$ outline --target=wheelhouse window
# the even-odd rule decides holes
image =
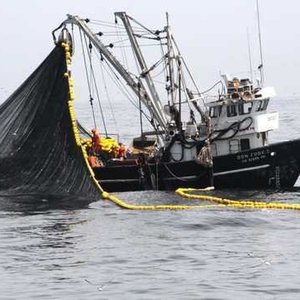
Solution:
[[[242,103],[238,105],[239,116],[240,115],[250,114],[252,109],[253,103],[254,102],[244,102],[246,103]]]
[[[269,101],[269,99],[264,99],[266,100],[259,100],[257,106],[256,111],[265,111],[267,109]]]
[[[235,104],[233,105],[231,105],[227,106],[227,115],[228,117],[232,117],[237,116],[237,108]]]
[[[239,139],[234,139],[229,141],[229,147],[230,153],[237,153],[237,152],[250,149],[250,140],[248,139],[243,139],[237,140]]]
[[[237,153],[239,150],[239,140],[235,139],[234,140],[230,140],[229,143],[229,147],[230,153]]]
[[[216,118],[220,116],[221,114],[222,107],[220,106],[213,106],[215,107],[210,107],[209,110],[209,116],[212,118]]]
[[[241,151],[250,149],[250,143],[249,139],[241,139],[240,141],[240,145]]]

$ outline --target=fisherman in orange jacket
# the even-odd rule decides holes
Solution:
[[[101,146],[100,141],[101,143],[101,137],[99,133],[98,133],[96,129],[93,129],[91,130],[92,134],[92,151],[96,153],[99,153],[101,150]]]
[[[88,156],[88,161],[91,167],[93,168],[98,167],[102,167],[103,165],[104,164],[100,161],[99,160],[96,156],[90,155],[92,156]]]
[[[126,148],[124,144],[123,143],[119,143],[118,156],[119,158],[124,159],[126,158]]]

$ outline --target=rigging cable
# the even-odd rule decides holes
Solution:
[[[92,71],[91,58],[91,54],[92,46],[90,41],[88,47],[89,48],[86,52],[88,53],[90,64],[89,77],[90,87],[91,85],[90,101],[91,106],[93,106],[94,96],[93,97],[94,93],[94,87],[93,89],[94,85],[92,79]]]
[[[155,32],[149,29],[139,22],[132,17],[126,14],[127,17],[129,17],[127,18],[131,20],[146,31],[146,32],[150,32],[149,33],[156,36]]]
[[[224,85],[222,81],[220,80],[216,82],[213,86],[206,90],[201,92],[201,94],[203,94],[207,93],[213,89],[219,84],[223,85],[222,86],[222,90],[224,90]]]
[[[97,128],[97,126],[94,109],[93,104],[93,99],[91,91],[91,84],[89,78],[87,64],[86,59],[86,55],[83,40],[82,35],[82,31],[80,28],[79,31],[81,42],[84,63],[86,76],[88,87],[90,99],[90,103],[92,111],[93,120],[94,124],[94,127]]]
[[[191,105],[191,102],[194,102],[194,108],[196,104],[196,107],[197,111],[198,111],[197,106],[198,108],[198,105],[194,99],[190,99],[188,94],[187,91],[188,90],[186,81],[185,76],[185,75],[182,68],[182,64],[180,64],[180,71],[181,73],[182,87],[183,85],[182,89],[185,95],[186,99],[186,101],[190,110],[190,111],[194,111]],[[183,101],[182,103],[184,103]],[[200,114],[201,116],[201,113]]]
[[[99,60],[100,67],[102,79],[104,87],[104,88],[106,95],[110,108],[113,120],[113,122],[117,131],[118,133],[119,131],[116,119],[113,108],[109,93],[107,87],[105,78],[103,69],[103,65],[101,60]]]
[[[104,69],[113,82],[128,100],[136,109],[139,109],[139,106],[137,102],[133,98],[131,94],[129,93],[128,88],[120,79],[111,66],[105,59],[103,59],[104,63],[105,61],[109,70],[111,71],[109,72],[105,67],[103,64]],[[142,109],[142,113],[147,120],[153,127],[154,129],[157,133],[158,135],[158,129],[155,124],[153,124],[152,125],[150,115],[149,117]],[[113,77],[110,73],[110,72],[115,76]]]
[[[99,59],[105,62],[110,71],[110,73],[105,66],[104,64],[103,67],[105,71],[108,75],[112,81],[118,88],[128,100],[134,107],[138,109],[138,105],[130,94],[127,90],[127,88],[120,79],[111,66],[105,59],[100,57]],[[112,73],[114,76],[114,77],[110,74]],[[150,118],[148,117],[146,118],[150,120]],[[100,54],[99,54],[100,56],[102,55]]]
[[[164,73],[165,78],[167,78],[167,69],[166,58],[166,54],[164,52],[163,44],[161,39],[160,37],[159,43],[161,51],[161,56],[165,59],[163,60],[164,66],[161,73],[160,72],[160,75],[163,71]]]
[[[93,20],[94,19],[90,20],[90,24],[94,24],[94,25],[106,27],[108,28],[112,28],[119,27],[119,29],[125,30],[123,25],[119,25],[118,22],[109,22],[107,21]],[[145,33],[146,31],[142,29],[141,28],[136,26],[132,26],[132,28],[136,31],[140,31],[141,33]]]
[[[102,119],[102,121],[106,137],[108,136],[103,110],[100,100],[99,92],[97,84],[93,67],[92,62],[92,45],[91,43],[87,44],[86,36],[85,35],[85,40],[86,48],[87,46],[90,50],[89,57],[89,61],[90,65],[91,75],[94,85],[97,98],[100,111]]]
[[[115,30],[117,33],[117,37],[118,35],[119,40],[118,42],[123,46],[119,48],[121,49],[120,50],[123,61],[123,63],[126,67],[128,70],[128,63],[123,42],[129,40],[127,33],[126,34],[127,39],[123,39],[121,38],[121,34],[119,29],[122,28],[126,31],[124,27],[125,26],[117,27],[119,26],[116,18],[115,23]]]
[[[143,71],[139,65],[137,57],[135,54],[133,47],[131,47],[133,54],[134,60],[136,64],[137,71],[140,75],[139,78],[141,84],[143,85],[141,80],[140,79],[143,78]],[[153,116],[153,113],[152,113],[150,121],[150,123],[156,132],[158,132],[158,125],[153,121],[155,120]],[[148,92],[147,93],[148,95]]]
[[[139,105],[139,109],[140,115],[139,113],[140,120],[140,124],[141,136],[142,139],[143,135],[143,130],[142,115],[141,97],[141,83],[139,80],[138,85],[138,92],[139,96],[138,94]]]
[[[173,34],[171,37],[174,44],[177,50],[179,56],[180,55],[182,57],[182,61],[185,68],[193,84],[196,89],[198,94],[201,96],[201,92],[200,92],[196,83],[186,63],[183,57],[182,56],[178,46],[175,40]],[[204,101],[203,104],[204,106]]]

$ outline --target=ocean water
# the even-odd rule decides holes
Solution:
[[[256,210],[219,207],[201,209],[189,211],[133,211],[121,209],[111,202],[102,200],[83,207],[48,206],[46,194],[42,199],[35,199],[34,205],[29,204],[11,205],[11,199],[0,198],[0,299],[242,299],[298,299],[300,294],[299,280],[300,276],[300,212],[283,210]],[[300,109],[300,99],[296,98],[273,99],[270,110],[280,110],[281,127],[269,137],[273,142],[296,138],[300,135],[300,123],[297,113]],[[271,201],[285,201],[289,203],[300,203],[300,190],[298,181],[296,187],[289,191],[281,191],[270,193],[263,191],[226,191],[233,197],[254,197]],[[119,198],[151,202],[151,198],[162,202],[177,200],[177,196],[171,192],[118,193]],[[123,130],[130,133],[131,125],[126,124],[125,113]]]

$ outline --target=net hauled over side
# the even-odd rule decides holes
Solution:
[[[43,62],[29,77],[0,107],[0,193],[16,194],[25,193],[83,196],[90,200],[100,199],[99,188],[92,179],[92,175],[87,167],[81,147],[75,139],[71,113],[68,105],[69,97],[69,83],[67,73],[67,66],[65,49],[61,45],[57,45]]]

